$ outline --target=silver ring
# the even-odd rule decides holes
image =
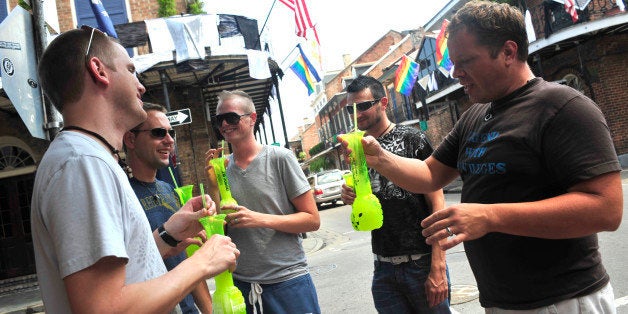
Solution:
[[[238,222],[238,218],[234,218],[233,221],[234,225],[235,224]]]
[[[456,235],[448,228],[450,227],[446,227],[445,229],[449,235],[450,237]]]

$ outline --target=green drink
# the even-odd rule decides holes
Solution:
[[[224,206],[229,205],[238,206],[237,201],[232,197],[229,182],[226,174],[225,163],[225,157],[218,157],[220,158],[211,159],[210,162],[214,170],[219,191],[221,200],[220,203],[220,209]]]
[[[347,173],[343,174],[343,179],[345,180],[345,184],[350,187],[352,188],[354,187],[353,178],[353,173],[349,172],[351,173]]]
[[[354,230],[361,231],[368,231],[380,228],[383,224],[383,214],[379,200],[372,192],[368,170],[361,141],[365,131],[355,131],[342,136],[348,143],[349,147],[352,151],[350,155],[351,169],[353,182],[353,187],[356,193],[356,197],[352,206],[351,220]]]
[[[246,306],[244,298],[241,292],[234,284],[232,274],[227,270],[215,277],[216,289],[212,297],[213,307],[213,313],[236,314],[246,314]],[[219,214],[214,216],[207,216],[199,219],[205,230],[209,239],[214,234],[219,234],[224,235],[224,231],[223,227],[226,214]]]
[[[184,185],[186,186],[178,187],[174,189],[178,196],[180,201],[181,206],[183,206],[188,200],[192,198],[194,185]]]

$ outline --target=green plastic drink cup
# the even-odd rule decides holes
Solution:
[[[351,219],[353,230],[362,231],[369,231],[380,228],[383,224],[383,214],[379,200],[372,192],[368,170],[361,141],[365,131],[357,131],[343,135],[342,138],[347,141],[352,152],[350,155],[352,178],[356,197],[352,206]]]
[[[190,244],[185,250],[186,252],[186,256],[189,257],[193,255],[200,247],[198,245],[194,244]],[[195,239],[200,240],[202,239],[199,237],[195,237]]]
[[[226,174],[225,163],[225,157],[221,157],[219,158],[211,159],[210,162],[214,170],[219,191],[221,200],[220,203],[220,208],[226,205],[232,205],[237,206],[238,204],[236,200],[232,196],[228,179]]]
[[[212,297],[213,307],[213,313],[240,314],[246,314],[246,306],[244,298],[241,292],[234,284],[232,274],[227,270],[214,277],[216,284],[216,289]],[[215,234],[219,234],[224,235],[224,223],[226,215],[224,214],[218,214],[218,215],[202,217],[198,220],[203,226],[207,234],[208,238]]]
[[[351,173],[346,173],[344,174],[343,175],[343,179],[345,180],[345,184],[348,186],[353,188],[354,185],[353,180],[353,174]]]
[[[188,200],[192,198],[194,185],[186,185],[174,189],[178,196],[180,201],[181,206],[183,206]]]

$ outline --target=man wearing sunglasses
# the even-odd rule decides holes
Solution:
[[[158,170],[168,166],[171,152],[173,151],[175,142],[174,138],[175,134],[166,115],[166,109],[160,105],[144,102],[143,107],[147,114],[147,120],[124,134],[124,145],[127,156],[127,161],[132,170],[133,177],[128,180],[141,203],[152,230],[156,230],[166,222],[183,204],[179,204],[179,199],[176,195],[173,187],[168,183],[156,178]],[[202,280],[179,304],[182,312],[191,314],[202,313],[211,313],[211,298],[206,281]],[[185,253],[175,249],[173,255],[164,259],[165,266],[169,272],[186,259]],[[191,244],[189,238],[176,245],[184,248]],[[194,243],[198,245],[203,243]]]
[[[228,161],[226,172],[230,185],[232,194],[239,206],[226,206],[222,208],[236,211],[227,215],[228,227],[228,234],[241,250],[237,269],[233,274],[235,284],[242,292],[247,300],[247,313],[253,313],[255,307],[262,312],[273,313],[320,313],[316,291],[307,267],[305,254],[302,246],[300,234],[319,229],[320,219],[310,186],[294,155],[290,150],[270,145],[262,145],[255,141],[254,128],[257,117],[252,99],[249,95],[241,91],[225,91],[219,94],[215,118],[219,131],[232,146],[232,154],[227,157]],[[208,158],[218,155],[218,150],[210,149],[207,154]]]
[[[423,195],[410,192],[399,187],[373,169],[368,169],[373,192],[380,200],[384,218],[382,227],[372,231],[372,248],[374,255],[374,272],[372,286],[372,293],[377,311],[381,313],[450,313],[448,301],[450,288],[444,252],[437,244],[432,246],[426,244],[421,232],[420,221],[431,213],[444,208],[444,198],[442,190]],[[395,154],[409,158],[424,159],[430,156],[432,149],[425,134],[415,128],[394,124],[387,118],[386,111],[388,100],[382,83],[372,77],[360,75],[347,87],[347,111],[354,116],[353,103],[356,107],[357,127],[368,135],[375,137],[383,148]],[[350,186],[343,185],[341,198],[345,204],[353,204],[356,194]],[[406,276],[397,276],[403,272]]]
[[[45,309],[50,313],[162,313],[172,311],[178,304],[198,283],[227,269],[234,269],[238,251],[228,237],[213,236],[191,257],[168,273],[161,257],[172,252],[171,243],[198,235],[202,228],[197,219],[211,214],[215,208],[215,203],[205,195],[209,206],[204,208],[201,196],[192,199],[156,230],[152,230],[119,162],[124,133],[146,120],[147,115],[142,106],[141,98],[145,90],[135,75],[135,68],[125,49],[102,33],[93,29],[78,29],[62,33],[51,42],[42,56],[39,65],[39,76],[42,89],[63,116],[64,129],[51,143],[39,164],[34,184],[31,208],[31,226],[38,279]]]

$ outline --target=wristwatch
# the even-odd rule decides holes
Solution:
[[[160,226],[159,226],[157,230],[159,235],[163,241],[167,244],[172,247],[176,247],[181,241],[177,240],[174,238],[169,234],[167,232],[165,229],[163,224]]]

